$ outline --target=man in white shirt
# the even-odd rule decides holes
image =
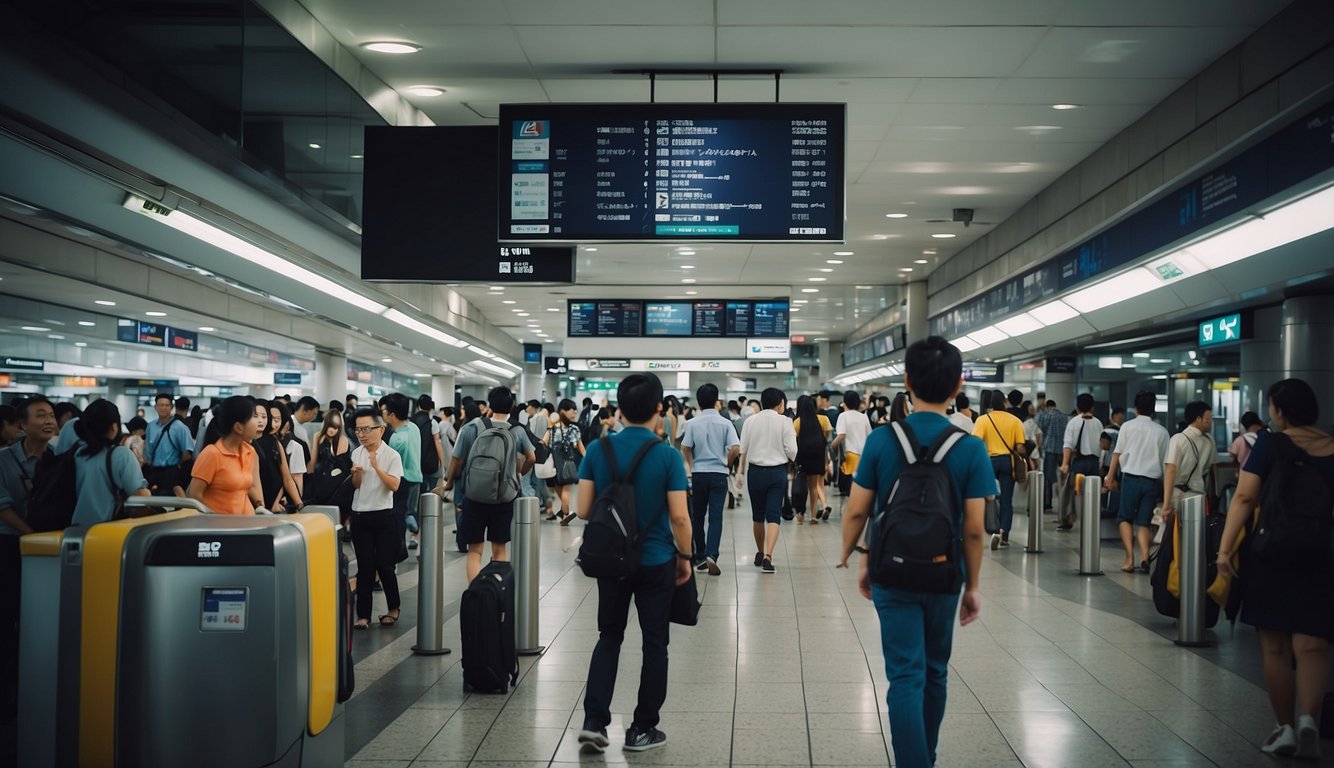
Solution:
[[[1135,397],[1136,418],[1125,423],[1120,431],[1110,467],[1103,485],[1114,492],[1120,486],[1121,497],[1117,517],[1126,557],[1121,570],[1127,573],[1134,572],[1132,525],[1137,535],[1142,555],[1139,568],[1147,574],[1153,513],[1162,496],[1161,478],[1169,443],[1168,432],[1153,419],[1157,396],[1154,392],[1140,391]],[[1116,480],[1118,469],[1123,474],[1121,484]]]
[[[871,432],[872,427],[866,414],[860,410],[861,398],[857,392],[850,390],[844,393],[844,409],[836,423],[836,436],[831,445],[831,450],[835,451],[842,445],[845,456],[841,469],[843,475],[850,479],[855,475],[860,456],[864,449],[865,443]]]
[[[753,532],[757,548],[754,564],[768,574],[775,573],[772,558],[778,537],[782,506],[787,483],[787,467],[797,456],[796,435],[792,420],[784,415],[786,404],[785,394],[777,388],[767,388],[761,393],[760,412],[747,419],[741,434],[741,472],[747,475],[747,489],[752,505]]]
[[[352,535],[358,566],[356,596],[357,628],[364,629],[369,626],[372,604],[373,575],[377,573],[386,599],[388,610],[380,619],[380,624],[388,626],[396,623],[399,617],[400,597],[395,570],[402,535],[394,511],[394,493],[403,481],[403,464],[399,453],[386,445],[383,439],[385,424],[381,414],[372,409],[356,411],[354,432],[360,445],[352,451],[353,516]]]
[[[1208,486],[1208,478],[1216,459],[1217,449],[1211,436],[1212,422],[1212,410],[1206,402],[1194,401],[1186,405],[1184,415],[1188,424],[1183,431],[1171,437],[1164,464],[1163,483],[1164,512],[1174,511],[1173,501],[1179,498],[1174,492],[1189,491],[1206,494]]]
[[[312,397],[307,395],[300,398],[293,412],[293,434],[302,440],[308,447],[312,445],[311,429],[308,425],[316,419],[320,409],[319,402]]]
[[[970,407],[970,399],[964,393],[960,393],[955,397],[954,412],[947,417],[952,424],[970,434],[972,433],[974,426],[974,415]]]
[[[1070,530],[1074,520],[1074,495],[1071,491],[1077,474],[1092,476],[1099,474],[1101,467],[1100,457],[1101,421],[1093,416],[1095,401],[1092,394],[1084,393],[1077,396],[1076,405],[1079,416],[1068,421],[1063,438],[1063,451],[1060,471],[1067,491],[1062,497],[1059,529]]]

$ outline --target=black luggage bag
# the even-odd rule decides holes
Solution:
[[[515,587],[512,565],[507,562],[491,562],[481,570],[462,595],[460,612],[464,685],[466,691],[482,693],[506,693],[510,686],[517,684],[519,673],[513,617],[515,606]]]

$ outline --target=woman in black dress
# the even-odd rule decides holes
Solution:
[[[264,508],[276,513],[284,511],[275,506],[283,494],[299,509],[303,503],[290,471],[288,455],[280,437],[283,422],[282,415],[285,405],[279,401],[268,402],[256,401],[256,412],[263,411],[264,418],[261,436],[251,443],[258,453],[258,466],[264,498]]]
[[[1327,644],[1334,633],[1334,557],[1327,542],[1316,547],[1305,558],[1260,557],[1244,543],[1239,570],[1243,600],[1241,620],[1259,630],[1266,685],[1278,725],[1260,748],[1264,753],[1318,760],[1320,752],[1317,722],[1328,676]],[[1237,535],[1249,521],[1270,477],[1281,464],[1288,472],[1294,461],[1306,462],[1328,487],[1327,500],[1334,495],[1334,439],[1314,425],[1318,418],[1318,401],[1312,388],[1300,379],[1286,379],[1275,384],[1268,390],[1269,414],[1274,433],[1260,433],[1237,482],[1237,488],[1229,508],[1217,562],[1220,574],[1230,572]]]
[[[832,474],[832,466],[828,450],[828,440],[832,428],[827,417],[816,409],[814,398],[803,394],[797,401],[795,427],[797,434],[797,452],[796,463],[798,472],[804,477],[807,488],[806,496],[811,516],[811,523],[816,524],[822,519],[827,520],[833,510],[826,505],[824,479]],[[804,514],[798,512],[798,523],[803,522]]]

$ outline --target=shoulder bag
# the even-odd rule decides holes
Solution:
[[[996,431],[998,436],[1004,441],[1010,453],[1012,470],[1012,477],[1016,483],[1022,483],[1027,481],[1027,463],[1023,456],[1020,455],[1014,446],[1009,443],[1001,434],[990,413],[986,416]]]

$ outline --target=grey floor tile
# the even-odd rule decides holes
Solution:
[[[795,731],[767,728],[769,729],[737,729],[733,731],[732,748],[732,765],[762,764],[777,765],[811,765],[810,743],[807,731]]]
[[[882,710],[883,703],[874,687],[868,684],[816,683],[808,683],[804,685],[807,710],[813,712],[836,713],[875,712]]]
[[[884,735],[879,732],[869,732],[853,730],[812,730],[810,734],[811,750],[811,763],[816,766],[847,765],[867,766],[888,764],[889,754]]]
[[[565,728],[529,728],[517,727],[502,729],[493,729],[480,746],[475,756],[476,760],[497,760],[548,761],[553,758],[565,732]]]

